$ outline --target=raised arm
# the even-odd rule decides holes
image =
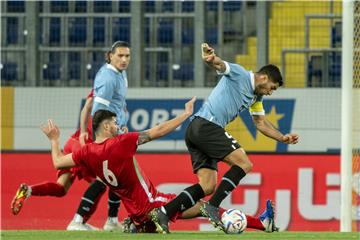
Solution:
[[[208,66],[212,67],[216,70],[222,73],[223,73],[226,71],[226,67],[225,63],[220,57],[216,56],[214,49],[210,47],[207,43],[202,43],[201,47],[202,51],[202,57],[204,61]]]
[[[93,104],[93,97],[88,97],[82,110],[80,116],[80,132],[79,141],[81,145],[81,146],[85,145],[85,141],[89,138],[87,128],[88,122],[91,116],[91,111]]]
[[[264,115],[253,115],[252,117],[257,129],[263,134],[266,136],[283,143],[290,144],[294,144],[298,143],[299,138],[300,137],[296,134],[291,133],[283,135],[280,131],[273,126],[270,121],[267,120]]]
[[[193,97],[192,99],[185,104],[185,108],[183,113],[180,115],[170,120],[164,122],[152,128],[145,131],[139,133],[139,136],[138,145],[140,145],[150,141],[161,137],[173,131],[192,115],[194,106],[194,102],[196,101],[196,97]]]
[[[71,153],[66,155],[63,154],[60,149],[59,143],[60,131],[57,125],[56,126],[50,118],[47,125],[45,125],[41,126],[41,129],[48,138],[51,144],[51,152],[53,164],[56,169],[68,168],[71,167],[75,166],[75,163],[72,158],[72,154]]]

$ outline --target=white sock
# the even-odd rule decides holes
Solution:
[[[73,221],[77,223],[83,223],[83,217],[80,215],[76,213],[74,216]]]
[[[28,186],[28,189],[26,194],[27,196],[26,195],[27,198],[31,196],[32,190],[31,186]]]
[[[164,214],[168,214],[167,213],[164,207],[162,206],[161,205],[160,212],[161,210]]]
[[[113,223],[118,223],[118,218],[116,217],[108,217],[108,221],[112,222]]]

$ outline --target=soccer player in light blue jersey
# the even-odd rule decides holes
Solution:
[[[108,110],[115,113],[117,117],[117,122],[120,128],[120,132],[124,133],[128,133],[127,123],[129,116],[126,106],[126,96],[128,85],[126,70],[128,67],[130,60],[130,48],[128,43],[123,41],[117,41],[112,46],[106,57],[106,62],[99,70],[96,75],[93,88],[94,92],[93,104],[91,114],[92,116],[97,110],[101,109]],[[76,214],[67,228],[69,230],[86,230],[84,223],[96,209],[98,201],[106,190],[106,185],[102,182],[96,179],[89,187],[84,194],[81,201]],[[108,218],[104,226],[104,230],[121,230],[121,227],[118,221],[118,211],[120,204],[120,197],[115,194],[111,191],[109,191],[108,200]],[[85,135],[88,133],[80,133]]]
[[[266,119],[261,99],[265,95],[270,95],[283,84],[282,76],[278,68],[273,65],[267,65],[261,68],[258,72],[254,73],[245,70],[242,66],[224,61],[215,54],[214,49],[203,43],[202,48],[202,57],[206,64],[217,71],[222,77],[201,108],[192,118],[186,132],[185,141],[191,156],[193,171],[198,176],[198,183],[186,188],[174,199],[164,206],[152,212],[152,219],[157,226],[159,231],[165,233],[169,233],[168,222],[171,217],[179,211],[184,211],[190,208],[199,200],[206,196],[213,194],[209,201],[200,208],[203,216],[208,218],[215,227],[225,230],[219,214],[219,207],[221,203],[236,187],[242,178],[252,170],[252,164],[244,150],[232,136],[224,130],[225,126],[237,117],[242,110],[249,109],[256,127],[264,135],[280,142],[288,144],[296,144],[299,138],[297,134],[283,134]],[[271,200],[269,203],[269,207],[261,220],[267,232],[277,231],[274,221],[274,213]],[[231,167],[224,175],[217,189],[215,190],[217,182],[217,164],[220,160],[226,163]]]
[[[116,41],[113,45],[108,55],[107,63],[103,65],[97,73],[94,82],[94,102],[92,110],[92,115],[99,109],[109,110],[117,114],[117,121],[123,132],[128,132],[127,123],[129,116],[126,106],[126,97],[128,85],[126,70],[130,61],[130,49],[128,43],[121,41]]]

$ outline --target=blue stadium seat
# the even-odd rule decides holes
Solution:
[[[112,12],[112,1],[108,1],[105,0],[101,1],[94,1],[94,12]]]
[[[80,69],[81,65],[80,62],[70,62],[69,67],[69,78],[72,79],[80,80]]]
[[[120,40],[123,41],[130,42],[130,18],[118,18],[118,19],[114,21],[113,30],[113,42]]]
[[[151,0],[147,1],[145,1],[145,12],[150,13],[155,12],[155,1]]]
[[[93,36],[93,43],[96,44],[100,43],[101,44],[105,42],[105,19],[103,18],[94,18]]]
[[[14,44],[18,43],[18,18],[14,17],[9,17],[8,19],[7,17],[6,34],[6,43],[9,44]]]
[[[163,44],[168,44],[173,43],[173,34],[174,30],[173,21],[166,21],[164,20],[159,22],[158,35],[158,43]]]
[[[19,1],[6,1],[7,7],[7,12],[25,12],[25,1],[21,0],[17,0]]]
[[[223,3],[224,11],[238,11],[240,10],[242,5],[242,1],[226,1]]]
[[[194,5],[195,7],[194,1],[183,1],[182,4],[182,12],[194,12]]]
[[[217,27],[206,27],[205,32],[205,41],[210,44],[213,44],[211,45],[217,44],[218,41],[217,37],[218,39],[218,32]]]
[[[1,79],[7,81],[14,81],[18,80],[18,68],[16,63],[13,63],[9,62],[7,63],[3,63],[3,68],[1,70]]]
[[[178,80],[185,81],[193,80],[194,78],[194,67],[193,63],[180,63],[180,68],[177,70],[173,70],[173,76],[174,80]]]
[[[181,35],[182,40],[182,44],[193,44],[194,42],[194,30],[193,26],[189,26],[184,24],[182,24]]]
[[[86,40],[87,31],[86,26],[87,26],[87,22],[86,18],[74,18],[69,21],[69,43],[72,44],[78,45],[79,44],[85,44]]]
[[[61,22],[60,18],[50,18],[50,24],[49,39],[49,43],[52,44],[59,44],[61,39],[61,34],[60,36],[61,28]]]
[[[174,5],[173,1],[163,1],[162,4],[162,12],[173,12],[174,10]]]
[[[88,76],[88,78],[94,80],[96,75],[98,71],[104,63],[105,62],[94,62],[90,63],[91,65],[91,69],[89,69]]]
[[[47,64],[47,68],[43,69],[43,78],[47,80],[59,80],[61,75],[60,70],[61,67],[60,63],[50,62],[48,63]]]

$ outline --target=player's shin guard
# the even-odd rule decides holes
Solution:
[[[46,182],[39,184],[30,186],[32,190],[31,193],[32,196],[49,196],[62,197],[66,195],[66,192],[63,186],[57,183],[51,182]]]
[[[108,217],[118,217],[118,212],[120,205],[120,197],[114,193],[110,190],[109,189],[108,196]]]
[[[240,167],[235,165],[228,170],[222,178],[222,180],[215,192],[209,201],[209,204],[214,205],[212,206],[218,207],[222,201],[226,198],[228,194],[230,194],[233,189],[237,186],[240,181],[246,174],[244,170]]]
[[[106,189],[106,187],[101,181],[95,180],[89,187],[84,194],[80,203],[77,213],[78,214],[83,217],[83,221],[84,223],[89,219],[93,212],[95,212],[97,205]]]
[[[176,214],[178,212],[182,212],[196,204],[196,202],[205,196],[204,192],[200,184],[195,184],[185,189],[175,198],[167,204],[164,207],[165,212],[164,213],[170,218]]]

